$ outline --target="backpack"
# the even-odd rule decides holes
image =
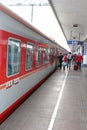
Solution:
[[[63,61],[66,62],[67,61],[67,57],[66,54],[63,58]]]

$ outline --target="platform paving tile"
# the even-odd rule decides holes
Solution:
[[[87,122],[78,121],[74,120],[56,120],[54,124],[54,126],[52,130],[87,130]]]
[[[81,71],[83,72],[73,71],[69,71],[68,76],[66,80],[65,88],[64,89],[60,104],[56,117],[53,128],[52,130],[86,130],[87,128],[87,78],[86,80],[87,76],[87,68],[85,68]]]
[[[10,124],[5,123],[1,126],[0,130],[47,130],[47,128],[49,124],[50,119],[41,117],[33,117],[31,116],[29,117],[25,120],[24,121],[25,118],[21,120],[18,120],[14,121],[14,120],[7,122]]]

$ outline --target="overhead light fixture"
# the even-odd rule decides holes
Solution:
[[[76,24],[73,24],[73,27],[78,27],[80,25]]]
[[[76,37],[73,37],[73,39],[76,39]]]

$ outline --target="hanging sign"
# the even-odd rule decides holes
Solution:
[[[82,45],[83,43],[83,41],[75,41],[69,40],[71,41],[67,41],[67,44],[72,44],[75,45],[73,44]]]

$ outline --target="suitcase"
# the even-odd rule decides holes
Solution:
[[[78,70],[78,65],[76,64],[74,64],[74,70]]]

